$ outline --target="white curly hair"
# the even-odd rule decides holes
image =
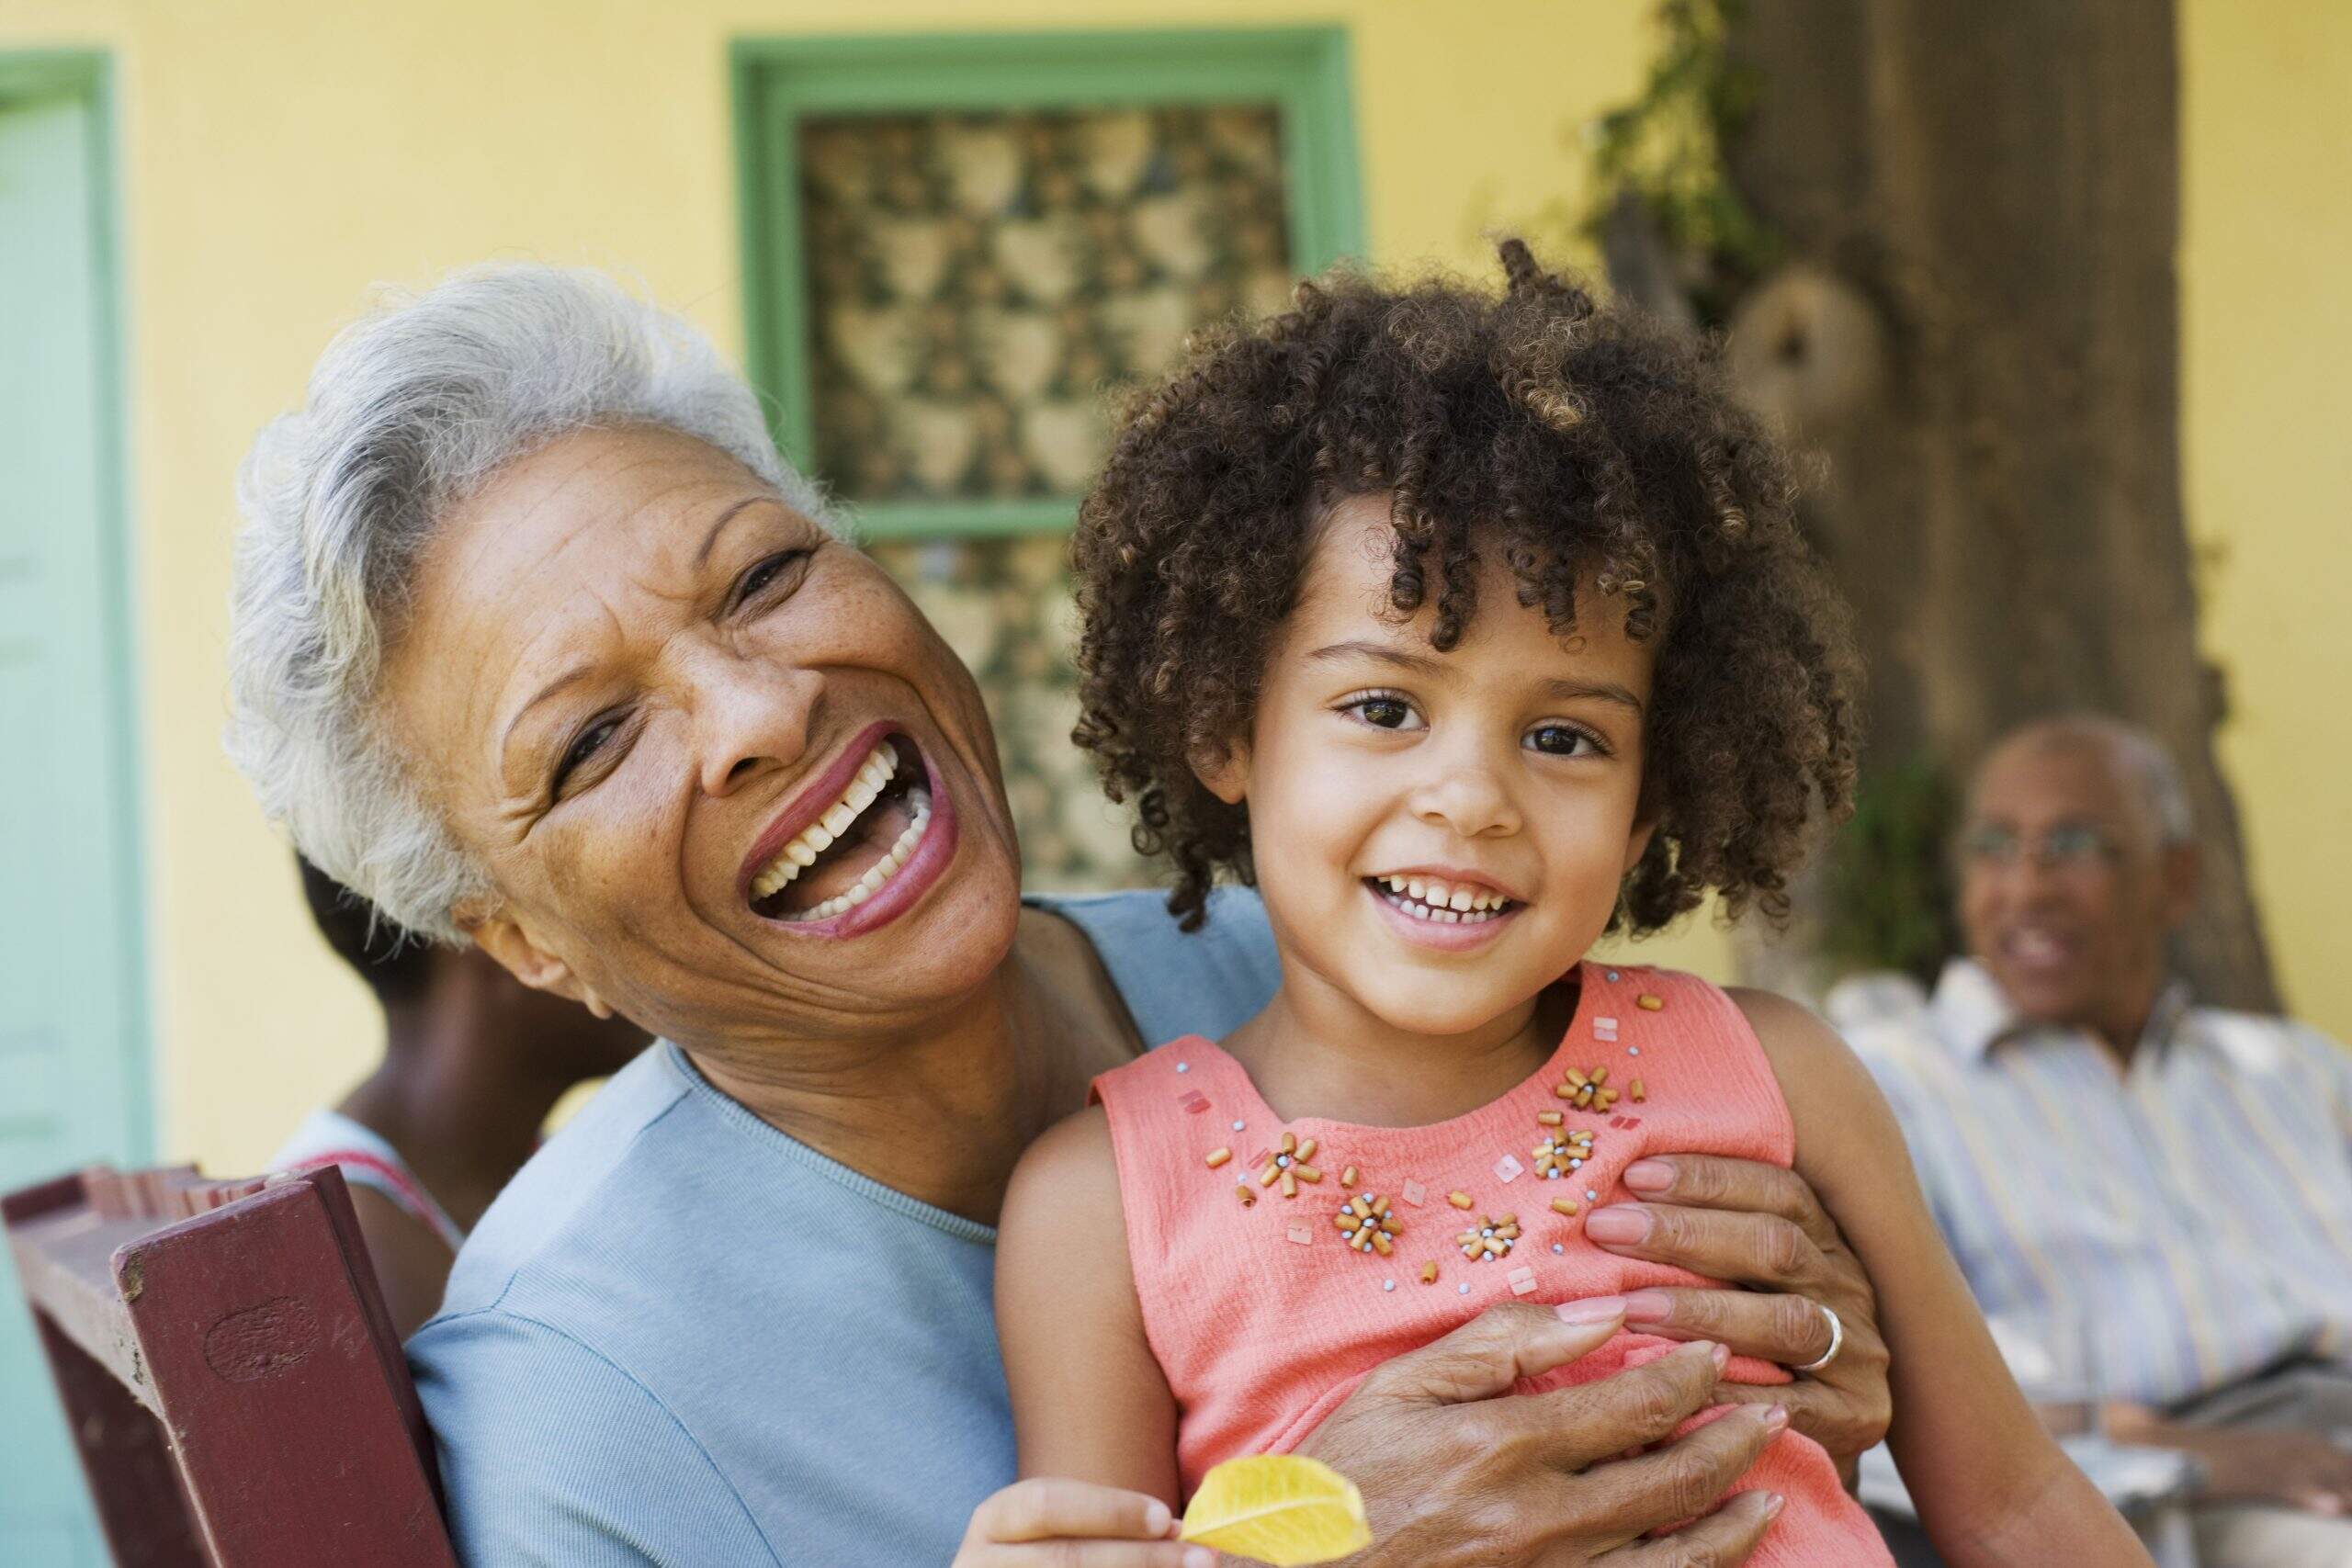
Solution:
[[[485,876],[424,799],[371,710],[387,641],[412,591],[412,577],[440,521],[503,466],[561,434],[593,427],[650,424],[700,439],[741,461],[797,510],[831,525],[822,495],[778,454],[757,396],[695,328],[592,270],[505,263],[460,271],[423,293],[395,297],[335,336],[313,367],[304,405],[265,426],[241,468],[230,648],[230,716],[224,743],[268,815],[316,866],[371,901],[384,917],[428,939],[461,940],[452,911],[490,889]]]

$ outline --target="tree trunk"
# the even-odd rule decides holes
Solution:
[[[1872,677],[1871,759],[1881,763],[1924,752],[1961,774],[2003,730],[2038,715],[2093,708],[2143,725],[2175,751],[2188,780],[2206,857],[2208,886],[2179,956],[2205,1000],[2274,1010],[2278,1001],[2245,868],[2235,809],[2212,750],[2224,701],[2217,671],[2199,656],[2192,551],[2182,516],[2177,433],[2177,100],[2175,19],[2169,0],[1753,0],[1735,33],[1735,57],[1755,73],[1757,109],[1725,151],[1736,186],[1787,246],[1791,265],[1751,290],[1733,316],[1734,363],[1743,384],[1798,444],[1827,460],[1807,519],[1856,605]]]

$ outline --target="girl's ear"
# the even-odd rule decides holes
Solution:
[[[1200,783],[1222,802],[1229,806],[1238,806],[1246,799],[1249,781],[1249,759],[1246,746],[1236,743],[1227,745],[1216,752],[1196,752],[1192,759],[1193,772]]]
[[[1621,871],[1621,876],[1629,874],[1641,861],[1659,825],[1659,816],[1653,812],[1636,818],[1629,834],[1625,857]]]
[[[575,1000],[600,1020],[613,1017],[613,1009],[560,958],[538,945],[524,927],[505,913],[469,919],[461,914],[458,920],[481,948],[525,986]]]

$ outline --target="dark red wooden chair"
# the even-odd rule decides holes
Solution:
[[[115,1560],[128,1568],[456,1568],[442,1519],[430,1437],[338,1170],[222,1183],[199,1178],[190,1167],[125,1173],[100,1168],[8,1195],[0,1204],[15,1260]]]

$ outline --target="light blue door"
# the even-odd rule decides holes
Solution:
[[[126,584],[104,73],[91,56],[0,56],[0,1189],[12,1189],[97,1160],[141,1163],[151,1156]],[[11,1269],[0,1253],[0,1563],[101,1565],[107,1559]]]

